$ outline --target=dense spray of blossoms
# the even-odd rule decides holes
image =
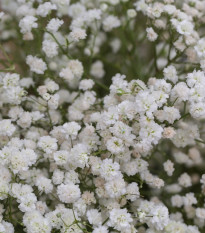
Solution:
[[[0,27],[0,233],[115,233],[205,233],[205,165],[203,157],[205,138],[205,0],[163,0],[159,1],[149,0],[15,0],[0,0]]]

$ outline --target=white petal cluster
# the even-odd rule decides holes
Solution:
[[[31,71],[36,73],[39,74],[44,74],[44,73],[47,68],[47,66],[45,62],[40,58],[35,57],[31,55],[29,55],[28,57],[27,55],[26,62],[29,66]]]
[[[132,233],[199,233],[205,230],[205,207],[204,203],[205,189],[204,159],[205,131],[205,38],[204,30],[205,20],[205,0],[163,0],[159,1],[145,0],[108,0],[104,1],[84,0],[79,1],[63,0],[29,0],[1,0],[0,25],[0,187],[0,233],[25,233],[107,233],[111,232]]]

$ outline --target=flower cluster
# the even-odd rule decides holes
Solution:
[[[205,114],[205,0],[183,0],[179,2],[172,0],[155,1],[151,0],[130,1],[126,0],[15,0],[2,0],[0,16],[0,178],[0,232],[5,233],[110,233],[200,233],[205,231],[205,176],[204,172]]]

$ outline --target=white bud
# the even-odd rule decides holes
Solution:
[[[127,15],[129,18],[133,18],[136,17],[137,13],[134,9],[128,9],[127,11]]]

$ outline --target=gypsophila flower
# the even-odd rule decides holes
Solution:
[[[58,53],[58,45],[56,43],[49,40],[44,40],[43,43],[42,49],[45,53],[47,57],[51,58],[57,55]]]
[[[44,74],[44,72],[47,68],[47,66],[45,62],[40,58],[35,57],[31,55],[29,55],[28,57],[27,55],[26,62],[29,66],[31,71],[32,71],[38,74]]]
[[[63,165],[67,163],[69,157],[69,153],[66,151],[58,151],[54,153],[54,159],[56,162],[56,164],[61,165]]]
[[[153,216],[150,221],[152,225],[153,224],[157,230],[161,230],[165,228],[164,227],[168,224],[169,219],[168,218],[168,210],[165,206],[159,205],[158,205],[152,210],[151,215]]]
[[[15,132],[16,128],[11,122],[11,120],[1,120],[0,123],[0,135],[5,136],[10,136]]]
[[[0,189],[0,232],[5,233],[23,232],[32,233],[70,232],[80,233],[84,232],[103,233],[113,232],[130,233],[198,233],[204,231],[205,207],[203,202],[205,193],[204,155],[205,132],[205,40],[204,33],[205,11],[205,0],[162,1],[140,0],[133,1],[125,0],[91,1],[87,0],[76,1],[66,0],[36,1],[19,0],[15,1],[1,0],[0,25]]]
[[[190,22],[186,20],[184,20],[180,22],[179,23],[177,26],[177,30],[180,34],[185,35],[190,35],[193,31],[193,24]]]
[[[36,10],[36,14],[42,17],[46,17],[49,13],[51,10],[56,10],[57,8],[55,4],[51,4],[50,2],[46,2],[38,6],[38,8]]]
[[[192,186],[191,185],[191,180],[190,176],[186,173],[183,173],[179,178],[178,180],[180,185],[186,187]]]
[[[204,57],[205,55],[205,39],[203,38],[201,39],[200,39],[195,47],[194,47],[196,51],[198,56],[200,57]]]
[[[113,163],[111,159],[105,159],[102,163],[100,170],[101,176],[107,180],[109,180],[113,178],[118,176],[120,174],[119,171],[119,164],[116,162]]]
[[[170,80],[171,82],[176,83],[178,80],[178,78],[175,67],[173,66],[170,66],[166,67],[163,71],[164,75],[166,80]]]
[[[103,27],[105,31],[110,31],[114,28],[116,28],[120,26],[121,25],[120,20],[115,16],[111,15],[109,16],[105,19],[104,19],[103,23]]]
[[[135,10],[133,9],[128,9],[127,12],[128,17],[130,18],[134,18],[137,14]]]
[[[164,169],[168,175],[168,176],[172,176],[172,175],[174,171],[174,164],[169,160],[168,160],[163,164],[164,168]]]
[[[106,146],[107,144],[107,148],[111,153],[115,154],[115,153],[117,154],[124,151],[123,141],[122,140],[115,137],[113,137],[107,141]]]
[[[139,192],[139,188],[137,183],[132,182],[132,183],[129,184],[126,188],[126,198],[132,201],[134,201],[138,198],[139,198],[140,193]]]
[[[196,198],[195,198],[193,193],[187,193],[183,199],[184,199],[184,205],[186,206],[190,206],[194,204],[197,204],[197,202]]]
[[[205,218],[205,209],[203,208],[197,208],[196,211],[196,216],[201,219],[204,220]]]
[[[153,41],[155,41],[156,40],[158,36],[156,32],[154,31],[152,27],[146,29],[148,40]]]
[[[86,80],[82,80],[79,84],[79,89],[86,91],[86,90],[91,89],[94,85],[94,81],[91,79],[84,79]]]
[[[91,72],[90,70],[91,75],[97,78],[101,78],[103,77],[105,73],[103,67],[103,63],[101,61],[97,61],[93,63],[91,67]]]
[[[94,228],[93,233],[108,233],[107,227],[103,226],[98,227]]]
[[[68,122],[70,123],[65,123],[63,126],[63,131],[68,139],[70,136],[71,138],[75,139],[78,133],[78,132],[81,128],[81,127],[78,123],[74,122]]]
[[[38,190],[43,192],[48,193],[52,192],[53,188],[53,186],[50,179],[49,179],[45,177],[42,176],[38,177],[36,181],[36,185],[38,188]]]
[[[38,146],[47,153],[51,153],[57,150],[57,141],[56,139],[49,136],[44,136],[40,138],[38,142]]]
[[[129,227],[131,222],[133,221],[129,213],[128,214],[126,209],[113,209],[110,213],[110,220],[109,225],[113,226],[114,228],[115,229],[120,231],[124,230],[128,227]]]
[[[84,29],[78,28],[74,28],[70,34],[69,33],[69,38],[71,42],[74,41],[74,42],[78,42],[80,40],[85,39],[87,35]]]
[[[90,209],[89,211],[88,209],[86,216],[87,214],[88,220],[90,223],[90,224],[97,225],[97,226],[102,224],[102,219],[101,215],[98,211],[97,209]]]
[[[64,23],[63,20],[61,20],[57,18],[52,18],[49,22],[46,27],[47,30],[51,32],[57,32],[58,30],[63,24]]]
[[[36,24],[37,19],[36,17],[27,15],[28,16],[26,16],[20,20],[19,25],[19,26],[21,29],[21,33],[25,34],[26,33],[31,32],[32,28],[37,28],[38,26],[37,22]]]
[[[62,184],[57,187],[57,193],[59,197],[60,200],[64,203],[73,203],[79,199],[81,194],[80,190],[78,186],[79,185],[75,185],[72,183],[68,183],[70,184]]]

